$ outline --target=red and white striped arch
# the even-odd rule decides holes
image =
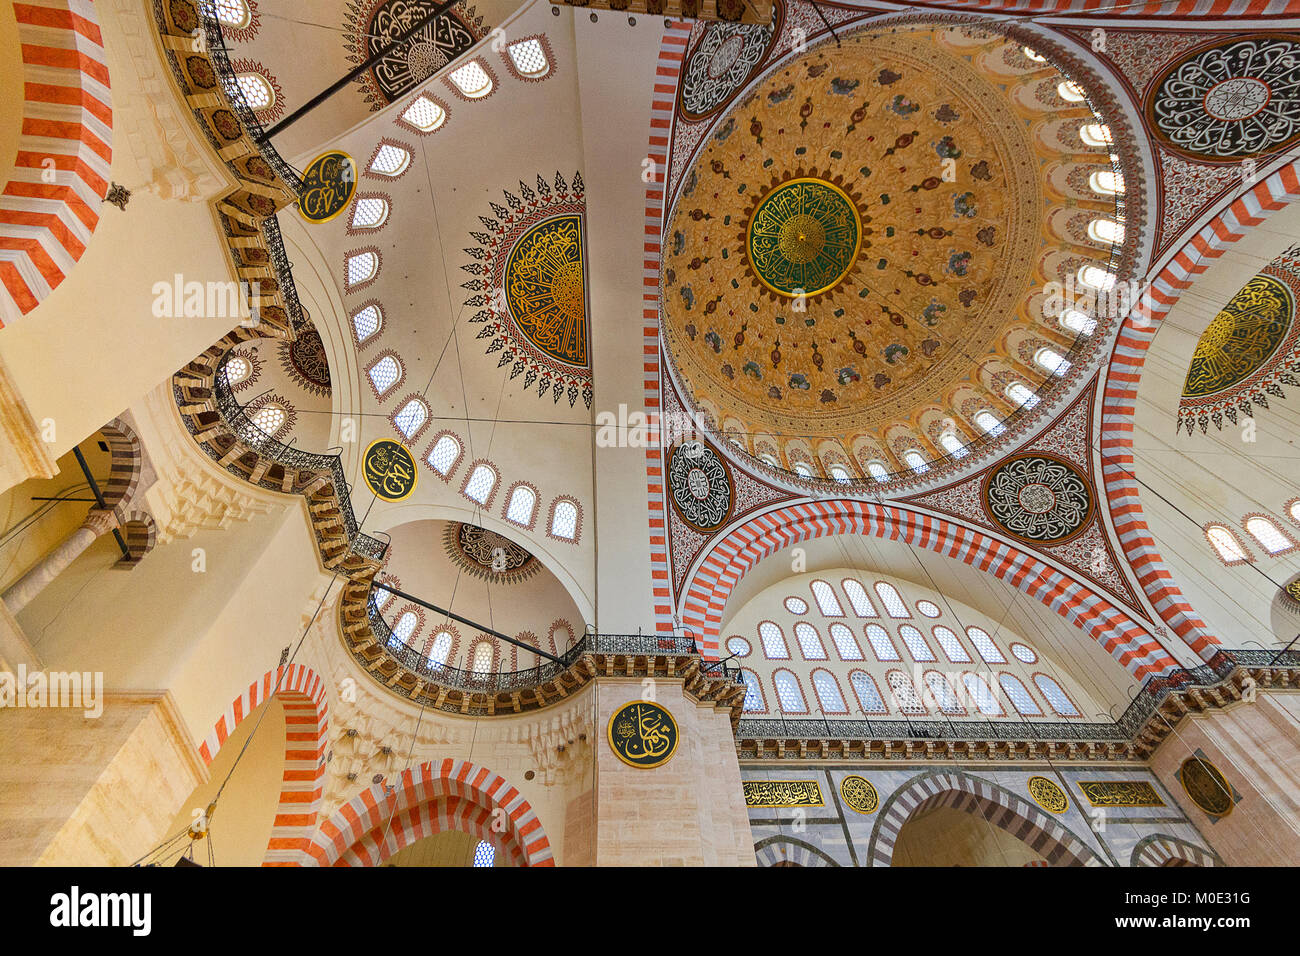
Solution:
[[[501,776],[469,762],[447,759],[403,771],[391,794],[385,792],[385,783],[374,784],[338,809],[313,836],[303,858],[304,865],[333,866],[375,866],[416,841],[441,832],[456,831],[469,833],[493,844],[516,866],[554,866],[553,854],[545,831],[528,801]]]
[[[1279,17],[1296,12],[1294,0],[1168,0],[1151,0],[1131,2],[1111,0],[947,0],[943,2],[923,2],[912,4],[919,7],[959,11],[975,11],[991,13],[1038,15],[1095,15],[1098,19],[1118,20],[1155,17],[1226,18],[1259,17]]]
[[[316,828],[323,790],[328,725],[324,683],[307,666],[293,664],[268,672],[233,701],[198,750],[206,766],[210,765],[223,744],[243,720],[271,696],[281,699],[286,721],[285,762],[279,803],[263,866],[296,865],[301,859]]]
[[[24,94],[21,137],[13,175],[0,194],[0,326],[29,312],[65,279],[83,254],[99,219],[99,206],[109,188],[112,133],[112,116],[109,76],[101,32],[91,0],[26,0],[14,4],[23,62]]]
[[[1106,373],[1103,391],[1100,444],[1103,484],[1115,530],[1124,553],[1153,607],[1164,621],[1203,659],[1211,659],[1220,643],[1182,596],[1160,555],[1143,516],[1134,472],[1133,433],[1138,391],[1146,353],[1163,321],[1192,282],[1250,229],[1261,224],[1268,215],[1300,197],[1300,162],[1281,168],[1243,195],[1190,239],[1151,283],[1148,295],[1144,295],[1120,329]]]
[[[897,506],[840,498],[778,507],[750,519],[713,543],[684,583],[681,613],[682,624],[696,632],[705,656],[716,656],[723,612],[727,599],[741,579],[764,558],[788,546],[827,535],[863,535],[904,541],[960,560],[1009,583],[1065,617],[1099,643],[1138,680],[1169,673],[1178,667],[1176,660],[1141,625],[1097,593],[1029,553],[954,522]]]

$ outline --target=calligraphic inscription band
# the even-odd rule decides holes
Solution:
[[[1093,807],[1165,807],[1165,803],[1151,783],[1144,781],[1081,781],[1078,785]]]
[[[357,167],[351,156],[343,152],[331,151],[319,156],[310,163],[304,172],[298,200],[299,210],[304,219],[314,224],[327,223],[343,213],[355,195],[357,184]]]
[[[746,807],[822,807],[824,803],[819,784],[812,780],[789,780],[787,781],[747,781],[743,783]]]
[[[636,700],[625,705],[611,716],[607,732],[610,747],[623,762],[639,769],[654,769],[668,762],[675,752],[679,738],[678,727],[673,717],[665,708],[650,701]]]
[[[414,492],[418,481],[418,469],[409,451],[397,441],[381,438],[367,447],[363,460],[363,474],[366,485],[374,494],[383,500],[393,502],[404,500]]]

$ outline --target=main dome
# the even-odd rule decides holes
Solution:
[[[1033,124],[1070,116],[1097,122],[1087,104],[1059,98],[1064,75],[1007,38],[929,26],[886,31],[867,29],[818,46],[770,70],[714,128],[686,175],[666,230],[662,277],[663,331],[671,359],[689,399],[733,441],[772,464],[795,471],[795,462],[838,462],[850,476],[906,469],[902,457],[913,447],[930,461],[952,452],[952,440],[940,444],[938,427],[964,446],[984,437],[972,420],[982,410],[1004,420],[1019,407],[1003,394],[1012,378],[1033,394],[1053,385],[1055,376],[1024,353],[1046,347],[1064,357],[1086,343],[1042,310],[1043,287],[1090,262],[1108,270],[1113,248],[1051,227],[1053,207],[1071,205],[1048,184],[1051,163],[1089,149],[1037,135]],[[1109,195],[1095,210],[1114,209]]]

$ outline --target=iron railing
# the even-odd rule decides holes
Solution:
[[[264,432],[235,397],[227,376],[226,366],[230,356],[228,351],[219,362],[213,378],[213,394],[218,413],[237,439],[264,457],[286,469],[328,471],[339,499],[339,510],[350,546],[358,555],[381,562],[387,550],[387,544],[361,532],[351,503],[351,488],[346,479],[340,456],[310,452],[284,444]]]
[[[1221,650],[1210,663],[1189,669],[1180,668],[1168,676],[1149,679],[1118,719],[1112,722],[1064,721],[1016,721],[909,719],[840,719],[807,717],[741,718],[736,736],[743,739],[804,738],[859,739],[1009,740],[1131,742],[1144,727],[1162,701],[1173,691],[1197,688],[1211,688],[1223,682],[1235,668],[1300,667],[1300,651]]]
[[[394,633],[381,613],[376,592],[372,589],[367,602],[367,613],[375,639],[405,668],[418,676],[457,690],[492,694],[532,688],[555,679],[570,668],[585,654],[665,655],[674,656],[699,655],[698,647],[691,638],[672,635],[587,633],[559,655],[561,663],[547,661],[523,670],[486,672],[463,669],[432,660],[428,654],[409,645]],[[702,661],[702,669],[715,676],[722,676],[737,684],[743,683],[739,668],[716,662]]]

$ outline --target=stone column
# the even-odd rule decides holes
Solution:
[[[8,374],[4,362],[0,359],[0,492],[5,491],[31,478],[49,478],[58,473],[58,467],[49,446],[43,441],[38,425],[31,416],[27,405]]]
[[[84,523],[5,592],[2,599],[11,614],[16,616],[76,559],[100,537],[118,527],[118,519],[113,512],[95,508],[90,511]]]

